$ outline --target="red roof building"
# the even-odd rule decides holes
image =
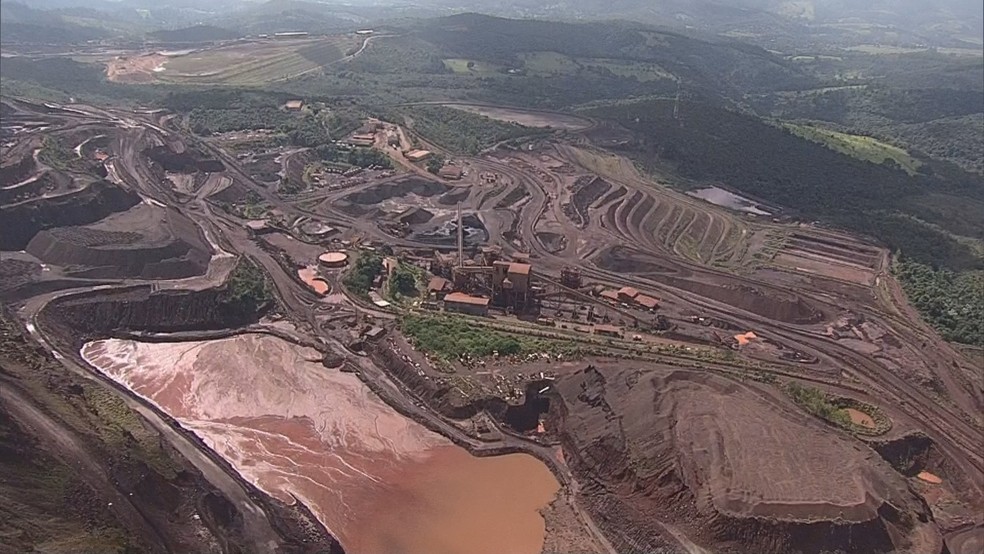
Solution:
[[[618,290],[618,296],[620,300],[627,301],[631,301],[635,299],[640,293],[636,288],[626,286]]]
[[[645,308],[651,310],[656,310],[659,306],[659,302],[656,298],[642,294],[640,294],[634,298],[634,302],[639,305]]]
[[[602,298],[609,300],[613,302],[618,302],[619,298],[618,291],[613,289],[605,289],[598,295]]]
[[[489,299],[484,297],[477,297],[459,292],[453,292],[444,297],[444,304],[445,310],[454,312],[465,313],[473,315],[487,315],[488,311]]]

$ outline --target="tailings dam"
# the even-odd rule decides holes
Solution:
[[[531,456],[521,454],[479,458],[400,414],[376,397],[355,375],[324,367],[320,353],[268,335],[249,334],[221,340],[167,343],[150,343],[113,339],[90,342],[81,350],[85,360],[108,376],[156,405],[196,434],[244,476],[270,495],[289,503],[296,497],[311,509],[349,553],[426,552],[434,553],[481,552],[540,553],[546,527],[539,511],[553,499],[560,486],[544,464]]]

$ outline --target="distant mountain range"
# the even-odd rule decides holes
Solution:
[[[853,0],[561,0],[549,3],[541,0],[506,0],[494,3],[477,0],[373,0],[337,2],[321,2],[298,0],[216,0],[204,4],[197,0],[33,0],[30,7],[15,0],[0,0],[3,11],[3,42],[75,42],[98,39],[120,33],[138,35],[163,29],[172,30],[205,25],[218,27],[240,35],[287,31],[332,32],[380,22],[473,12],[509,17],[563,20],[623,20],[653,24],[702,35],[724,35],[770,49],[791,52],[867,44],[905,46],[980,47],[984,33],[984,6],[979,0],[875,0],[860,2]]]

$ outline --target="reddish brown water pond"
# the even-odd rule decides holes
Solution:
[[[538,511],[551,501],[560,486],[544,464],[532,457],[520,454],[479,459],[393,410],[372,393],[356,376],[323,367],[319,353],[267,335],[245,335],[217,341],[173,343],[145,343],[112,339],[86,344],[81,353],[94,366],[162,409],[197,434],[248,479],[274,497],[290,503],[292,494],[305,503],[341,542],[348,552],[378,554],[410,552],[447,553],[539,553],[543,544],[544,522]]]
[[[307,267],[298,270],[298,275],[300,279],[318,294],[323,296],[329,293],[331,290],[329,283],[319,277],[316,269],[312,267]]]
[[[869,428],[875,428],[875,422],[871,416],[854,408],[846,408],[845,410],[849,417],[852,423]]]

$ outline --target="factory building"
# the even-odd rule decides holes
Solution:
[[[460,180],[463,175],[463,170],[460,166],[452,165],[445,165],[438,171],[438,175],[442,178],[450,180]]]
[[[410,150],[404,153],[405,158],[412,162],[419,162],[425,160],[431,156],[431,152],[426,150],[413,149],[415,150]]]
[[[639,294],[634,298],[634,302],[638,305],[642,307],[651,311],[655,311],[659,306],[658,299],[644,294]]]
[[[351,136],[347,141],[350,144],[354,146],[365,147],[372,147],[375,143],[375,135],[367,133],[359,133]]]
[[[527,263],[496,261],[492,263],[492,290],[498,304],[510,305],[518,309],[524,309],[529,301],[531,265]]]
[[[429,281],[427,289],[429,298],[431,296],[438,300],[442,300],[446,294],[452,290],[452,284],[448,279],[439,276],[435,276]]]
[[[619,299],[618,291],[613,289],[605,289],[598,295],[602,298],[610,301],[614,303],[618,303]]]
[[[632,302],[640,293],[638,290],[632,287],[626,286],[619,289],[617,293],[620,301],[627,302]]]
[[[455,292],[446,295],[444,298],[444,306],[446,311],[461,313],[480,316],[486,316],[488,312],[489,298],[473,296],[459,292]]]
[[[598,335],[606,336],[616,338],[622,338],[622,330],[620,327],[609,325],[596,325],[594,328],[594,333]]]

